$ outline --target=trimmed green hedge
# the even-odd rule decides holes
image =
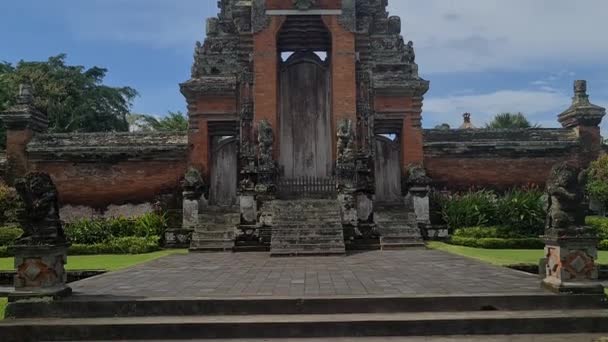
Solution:
[[[149,253],[161,250],[158,237],[125,237],[108,240],[106,243],[101,243],[88,245],[78,244],[74,244],[69,247],[68,254],[69,256],[76,255],[88,255],[111,254],[142,254]],[[8,251],[8,247],[4,246],[0,246],[0,257],[13,257],[13,254]]]
[[[167,224],[165,215],[149,213],[142,216],[134,218],[114,218],[108,219],[102,218],[90,219],[86,219],[67,224],[64,227],[66,234],[72,243],[77,244],[94,244],[103,243],[114,238],[129,237],[140,237],[163,236]]]
[[[525,236],[512,231],[508,228],[502,227],[470,227],[458,229],[454,232],[453,236],[457,237],[468,238],[474,238],[478,239],[485,238],[501,238],[505,239],[518,238],[527,238],[530,236]]]
[[[159,241],[159,237],[124,237],[120,238],[115,238],[103,243],[91,244],[87,245],[83,244],[73,244],[68,251],[68,255],[87,255],[110,254],[141,254],[154,252],[160,250]]]
[[[543,249],[545,245],[543,241],[539,238],[476,238],[453,236],[450,240],[450,244],[468,247],[488,249]]]

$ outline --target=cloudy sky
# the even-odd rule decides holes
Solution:
[[[608,107],[608,22],[604,19],[608,10],[608,0],[391,0],[389,9],[392,15],[402,16],[404,38],[414,41],[422,77],[431,81],[431,89],[425,99],[424,127],[431,127],[444,122],[458,127],[465,111],[473,112],[473,120],[479,127],[499,111],[525,112],[532,121],[546,127],[557,127],[556,115],[568,106],[572,93],[572,82],[576,79],[588,79],[592,102]],[[67,53],[69,64],[104,66],[109,69],[108,84],[134,86],[141,94],[134,104],[134,112],[162,115],[170,110],[185,110],[185,104],[176,85],[189,77],[194,41],[204,39],[204,19],[216,14],[216,0],[13,0],[0,11],[0,60],[15,62],[19,60],[43,60],[52,55]],[[603,128],[608,132],[608,118]]]

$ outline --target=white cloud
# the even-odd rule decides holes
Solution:
[[[608,10],[608,1],[602,0],[573,1],[569,0],[425,0],[392,0],[389,6],[392,15],[402,16],[404,35],[415,42],[422,73],[523,69],[548,66],[552,63],[567,65],[582,65],[592,63],[605,64],[608,53],[608,46],[605,35],[608,30],[608,22],[604,17]]]
[[[456,128],[462,123],[462,113],[467,112],[472,113],[473,123],[480,127],[491,120],[497,113],[506,112],[523,112],[534,123],[538,123],[545,127],[555,127],[559,125],[555,117],[568,107],[571,101],[570,97],[562,93],[537,90],[502,90],[492,93],[473,95],[438,97],[430,97],[424,101],[424,111],[425,127],[432,127],[437,124],[445,122]]]

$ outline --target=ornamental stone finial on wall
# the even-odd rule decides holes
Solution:
[[[316,0],[294,0],[294,5],[296,9],[301,10],[306,10],[310,9],[314,6],[316,5]]]

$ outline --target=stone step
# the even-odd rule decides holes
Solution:
[[[213,240],[221,239],[230,240],[234,239],[235,235],[235,231],[195,231],[193,234],[192,239],[194,240],[215,239]]]
[[[209,252],[228,251],[232,251],[234,247],[234,240],[218,239],[192,239],[189,250],[193,252]]]
[[[239,338],[276,338],[400,336],[466,335],[513,334],[608,333],[608,316],[605,310],[573,310],[566,313],[562,310],[546,311],[488,311],[454,312],[382,313],[315,315],[206,316],[171,316],[149,317],[7,320],[0,323],[0,333],[3,342],[26,341],[43,341],[128,340]]]
[[[608,303],[603,295],[557,295],[547,292],[523,293],[500,295],[494,294],[419,296],[421,295],[401,296],[375,296],[363,297],[359,296],[304,298],[258,297],[242,298],[174,298],[100,297],[76,295],[59,301],[28,301],[8,304],[7,317],[13,319],[54,317],[59,318],[143,317],[168,316],[231,315],[272,315],[307,314],[314,315],[372,313],[397,313],[483,311],[571,310],[592,309],[608,310]]]

